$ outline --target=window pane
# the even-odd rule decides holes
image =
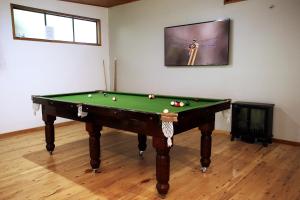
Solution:
[[[77,42],[92,43],[97,44],[97,24],[96,22],[86,21],[82,20],[74,19],[74,24],[75,42]]]
[[[46,20],[47,26],[46,33],[47,39],[53,40],[72,41],[73,41],[73,31],[72,18],[63,17],[51,15],[46,15]]]
[[[34,38],[41,39],[45,39],[45,25],[44,14],[34,12],[19,10],[17,9],[13,9],[14,17],[15,31],[16,37]]]

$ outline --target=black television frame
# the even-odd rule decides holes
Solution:
[[[230,53],[230,36],[231,22],[230,18],[224,18],[226,19],[218,20],[214,20],[201,22],[188,24],[171,26],[167,27],[164,28],[164,65],[168,67],[189,67],[206,66],[222,66],[229,65]],[[196,65],[168,65],[166,61],[167,50],[166,39],[166,30],[170,28],[182,27],[186,26],[190,26],[202,24],[209,23],[217,22],[220,21],[227,21],[228,23],[228,34],[227,47],[227,51],[226,62],[223,64],[214,64]]]

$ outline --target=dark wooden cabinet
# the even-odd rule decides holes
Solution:
[[[241,138],[241,140],[251,143],[258,142],[262,142],[263,146],[267,146],[269,142],[272,143],[272,139],[273,135],[272,133],[273,121],[273,112],[274,104],[247,102],[239,101],[232,103],[232,117],[231,138],[232,142],[235,138]]]

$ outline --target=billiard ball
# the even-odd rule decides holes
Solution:
[[[180,102],[176,101],[175,102],[174,106],[176,107],[180,107]]]
[[[154,99],[156,97],[152,94],[149,94],[148,97],[150,99]]]
[[[183,107],[185,105],[184,102],[180,102],[180,107]]]
[[[174,103],[176,102],[172,101],[169,103],[173,106],[176,104]]]
[[[163,112],[164,113],[169,113],[169,110],[168,109],[164,109]]]
[[[115,101],[117,100],[116,97],[112,97],[112,100]]]
[[[90,94],[88,94],[88,97],[91,98],[93,96]]]

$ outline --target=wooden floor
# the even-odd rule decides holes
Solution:
[[[56,148],[53,155],[49,155],[45,149],[43,131],[38,131],[23,135],[0,139],[0,199],[15,199],[19,200],[26,199],[83,199],[87,200],[96,199],[120,199],[124,200],[143,199],[160,199],[155,188],[155,153],[152,147],[150,138],[148,138],[148,147],[143,160],[138,159],[137,138],[135,134],[109,129],[104,129],[101,142],[102,146],[102,160],[101,173],[94,174],[90,171],[88,147],[88,136],[84,128],[84,124],[79,123],[73,125],[62,127],[56,129]],[[219,199],[244,200],[250,199],[255,200],[276,199],[291,200],[300,199],[300,148],[292,146],[275,143],[266,148],[256,144],[249,144],[238,141],[231,142],[228,135],[222,134],[214,134],[213,142],[212,165],[206,173],[201,173],[199,169],[199,133],[196,129],[177,136],[173,139],[175,144],[171,150],[171,166],[170,189],[166,199],[192,200],[196,199],[207,200]]]

